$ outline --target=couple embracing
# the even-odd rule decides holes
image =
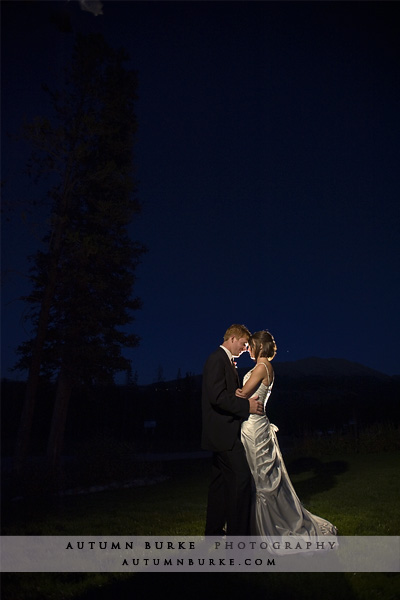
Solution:
[[[214,536],[243,536],[250,535],[267,537],[278,536],[313,536],[336,535],[337,530],[331,523],[310,513],[301,505],[289,477],[280,450],[276,435],[277,428],[270,423],[265,413],[265,408],[275,380],[271,362],[277,352],[274,337],[266,330],[257,332],[252,335],[244,325],[232,325],[225,333],[223,343],[207,360],[203,371],[202,404],[202,447],[213,452],[211,481],[209,485],[205,535]],[[246,374],[241,388],[234,359],[247,350],[256,363],[254,368]]]

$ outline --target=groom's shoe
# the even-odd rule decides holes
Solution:
[[[225,528],[221,528],[221,529],[216,530],[211,533],[206,531],[205,534],[206,536],[215,537],[224,537],[226,536],[226,532]]]

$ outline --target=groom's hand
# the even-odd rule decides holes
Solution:
[[[254,396],[249,399],[249,410],[250,414],[264,415],[264,410],[262,402],[258,401],[258,396]]]

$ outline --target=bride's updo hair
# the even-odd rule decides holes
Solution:
[[[259,357],[266,357],[270,362],[275,356],[277,351],[277,347],[274,339],[271,333],[267,330],[263,330],[255,333],[250,337],[249,341],[249,345],[253,350],[256,361]]]

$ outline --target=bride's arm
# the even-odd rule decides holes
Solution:
[[[259,363],[253,370],[250,377],[242,389],[236,390],[236,395],[240,397],[246,398],[250,398],[253,393],[257,390],[260,384],[265,377],[265,367]]]

